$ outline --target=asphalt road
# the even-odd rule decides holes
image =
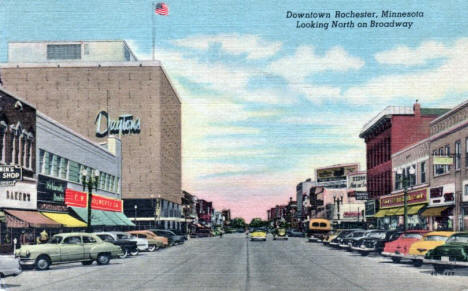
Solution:
[[[358,254],[331,249],[320,244],[306,242],[304,238],[291,238],[287,241],[273,241],[270,236],[266,242],[250,242],[241,234],[233,234],[218,238],[192,239],[185,244],[153,253],[147,253],[121,260],[114,260],[107,266],[72,264],[52,266],[49,271],[24,271],[20,276],[4,279],[3,287],[9,290],[120,290],[253,290],[415,290],[468,290],[468,269],[458,269],[453,276],[431,275],[432,267],[428,265],[418,269],[406,263],[394,264],[387,259],[377,256],[362,257]]]

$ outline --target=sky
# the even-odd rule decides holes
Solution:
[[[266,217],[266,210],[295,198],[296,184],[314,176],[314,169],[332,164],[358,162],[365,170],[365,145],[358,136],[363,125],[387,106],[412,106],[416,99],[425,107],[453,107],[468,98],[468,1],[386,1],[306,1],[165,1],[169,8],[169,16],[152,15],[151,1],[102,0],[98,1],[41,1],[1,0],[0,5],[0,62],[7,61],[7,45],[9,41],[70,40],[126,40],[140,59],[151,59],[153,19],[156,33],[156,59],[160,60],[168,73],[182,101],[183,189],[199,197],[213,201],[216,209],[230,208],[233,216],[242,216],[248,220],[254,217]],[[339,21],[344,24],[351,19],[355,28],[297,28],[302,23]],[[356,11],[376,12],[376,18],[335,19],[336,10],[343,12]],[[424,17],[404,18],[381,18],[381,10],[422,12]],[[288,11],[292,13],[331,12],[331,19],[304,19],[288,17]],[[413,22],[411,27],[370,27],[370,21],[393,22]],[[357,28],[358,22],[367,22],[368,28]]]

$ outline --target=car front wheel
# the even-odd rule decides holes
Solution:
[[[109,264],[110,260],[110,256],[107,254],[99,254],[97,258],[97,263],[100,265],[105,265]]]
[[[139,254],[139,250],[137,248],[135,249],[131,251],[130,250],[130,255],[133,256],[137,256]]]
[[[423,265],[423,261],[421,260],[413,260],[413,266],[417,267],[421,267]]]
[[[122,251],[122,255],[119,256],[119,258],[123,259],[127,257],[129,253],[127,249],[125,248],[123,248]]]
[[[148,250],[149,252],[153,252],[156,251],[157,247],[156,245],[150,245],[149,247],[148,245]]]
[[[38,270],[45,270],[49,269],[51,263],[49,258],[46,256],[41,256],[36,259],[35,268]]]

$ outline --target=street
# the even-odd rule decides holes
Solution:
[[[252,242],[246,239],[244,234],[230,234],[223,237],[192,239],[182,245],[152,253],[142,253],[138,256],[120,260],[114,259],[109,266],[84,266],[80,264],[54,265],[47,271],[26,270],[19,276],[5,279],[3,287],[8,290],[166,290],[393,290],[464,290],[468,290],[468,270],[458,269],[453,276],[432,275],[432,266],[417,268],[405,263],[393,264],[388,259],[378,256],[363,257],[358,254],[332,249],[316,243],[309,243],[303,238],[290,238],[286,241],[273,241],[271,236],[264,242]]]

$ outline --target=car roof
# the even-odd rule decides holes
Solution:
[[[455,234],[455,232],[449,231],[432,231],[434,232],[429,232],[424,235],[425,236],[448,236],[446,237],[453,235],[451,234]]]

